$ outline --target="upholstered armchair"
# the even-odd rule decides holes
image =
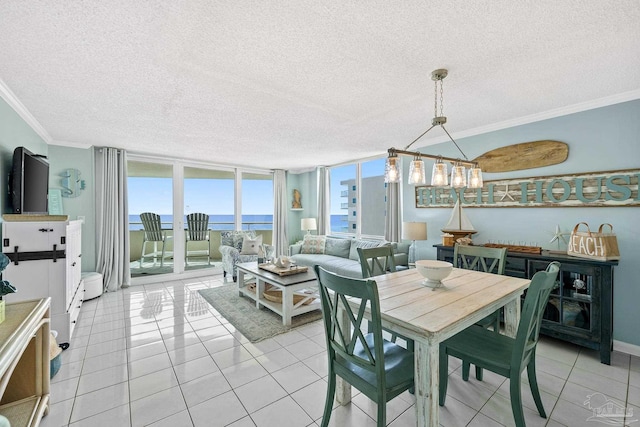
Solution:
[[[222,256],[222,264],[225,278],[230,273],[234,282],[237,280],[237,270],[236,265],[240,263],[257,261],[259,248],[262,244],[261,236],[256,236],[255,231],[221,231],[221,243],[219,250]],[[272,245],[264,245],[268,248],[268,252],[271,252]]]

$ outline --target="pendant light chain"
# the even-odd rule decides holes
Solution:
[[[434,117],[436,117],[438,116],[437,109],[438,111],[437,88],[437,80],[434,80]]]
[[[440,116],[444,116],[443,111],[443,79],[441,79],[439,80],[440,84]],[[436,84],[437,86],[437,81]]]

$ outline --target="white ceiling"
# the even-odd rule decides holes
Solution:
[[[444,114],[449,117],[448,129],[454,137],[628,99],[640,98],[640,4],[637,0],[437,1],[320,1],[316,0],[264,1],[135,1],[127,0],[47,1],[1,0],[0,5],[0,79],[42,127],[45,139],[56,144],[116,146],[138,152],[259,168],[296,169],[333,164],[383,154],[391,145],[401,149],[429,126],[433,112],[433,84],[429,74],[436,68],[447,68],[450,74],[444,82]],[[445,141],[445,135],[437,128],[414,147]],[[471,159],[487,150],[467,146],[465,150]]]

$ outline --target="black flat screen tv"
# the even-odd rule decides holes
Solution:
[[[13,212],[17,214],[48,214],[48,196],[49,174],[49,165],[44,156],[34,154],[22,146],[14,149],[12,169],[9,179],[9,188],[10,196],[13,206]]]

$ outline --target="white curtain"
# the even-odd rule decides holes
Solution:
[[[401,223],[402,213],[400,195],[400,183],[388,183],[386,191],[386,201],[385,224],[385,240],[392,242],[401,242]]]
[[[325,235],[331,233],[329,213],[330,191],[329,171],[327,167],[322,166],[317,168],[317,173],[318,185],[317,189],[318,199],[318,208],[317,231],[318,235]]]
[[[275,170],[273,179],[274,197],[274,205],[273,242],[272,242],[275,247],[275,255],[280,256],[287,255],[288,251],[288,244],[287,231],[288,219],[287,214],[288,210],[286,174],[284,170]]]
[[[126,151],[114,148],[95,148],[96,219],[97,265],[97,271],[103,274],[104,292],[111,292],[130,285],[129,244],[129,231],[127,197],[127,188]]]

